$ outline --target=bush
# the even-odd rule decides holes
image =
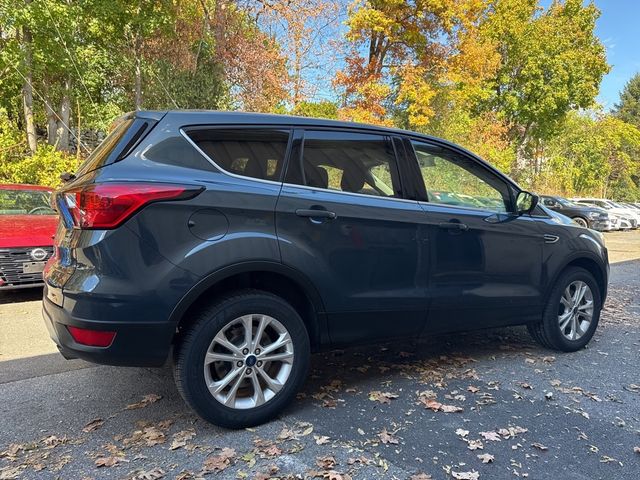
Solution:
[[[76,170],[78,163],[76,157],[65,152],[57,151],[53,145],[40,144],[35,154],[31,155],[28,150],[24,134],[8,118],[6,111],[0,109],[0,183],[24,183],[56,187],[61,183],[60,174],[65,171],[72,172]]]

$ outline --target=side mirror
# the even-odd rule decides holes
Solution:
[[[518,215],[528,214],[532,212],[538,204],[540,198],[536,195],[526,191],[521,191],[518,195],[516,201],[516,207]]]

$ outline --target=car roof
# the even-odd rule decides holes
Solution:
[[[141,111],[135,115],[156,118],[163,113],[170,119],[174,119],[182,123],[191,123],[195,125],[199,123],[208,124],[222,123],[243,125],[254,124],[280,125],[287,126],[303,126],[332,127],[384,131],[392,134],[418,136],[440,141],[444,140],[424,134],[395,128],[354,122],[318,118],[279,114],[226,111],[206,110],[170,110],[165,112],[153,111]]]
[[[49,191],[49,192],[53,191],[53,188],[39,185],[23,184],[0,184],[0,189],[5,190],[34,190]]]

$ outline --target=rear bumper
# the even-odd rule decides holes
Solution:
[[[43,317],[47,328],[52,339],[57,345],[64,358],[78,358],[98,364],[125,366],[162,366],[167,360],[171,347],[172,340],[175,330],[174,326],[166,322],[162,323],[139,323],[123,321],[106,322],[75,318],[66,311],[49,300],[45,295],[43,299]],[[116,335],[110,347],[95,347],[83,345],[76,342],[68,331],[67,326],[73,326],[88,329],[98,330],[115,331]]]

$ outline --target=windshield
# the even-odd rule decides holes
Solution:
[[[574,207],[578,206],[577,204],[565,198],[561,197],[557,197],[557,199],[563,206]]]
[[[51,192],[44,190],[24,190],[0,189],[0,215],[57,215],[50,205],[50,200]]]

